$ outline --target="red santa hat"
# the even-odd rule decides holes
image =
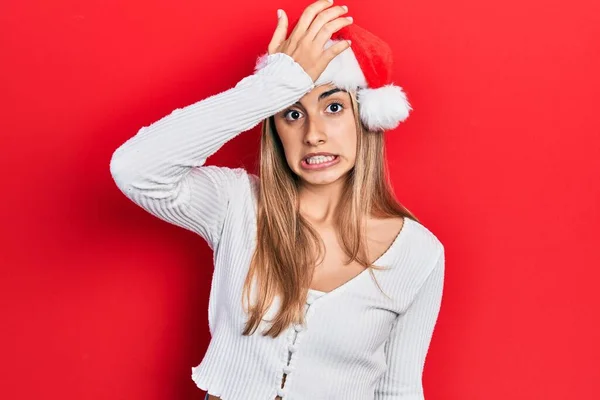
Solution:
[[[361,121],[369,131],[383,131],[393,129],[408,117],[412,109],[402,88],[392,82],[392,54],[390,46],[384,41],[365,29],[360,27],[353,23],[334,33],[324,46],[325,50],[339,40],[351,40],[351,46],[333,59],[315,82],[315,85],[330,83],[345,90],[356,91]],[[255,69],[259,70],[264,66],[267,54],[258,58]]]

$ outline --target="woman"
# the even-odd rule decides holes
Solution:
[[[333,6],[328,0],[319,0],[306,8],[287,39],[288,20],[282,11],[267,53],[258,60],[255,73],[242,79],[235,87],[181,109],[142,129],[114,152],[109,168],[117,185],[127,197],[157,217],[201,235],[214,252],[214,270],[209,301],[209,327],[212,338],[202,362],[191,371],[193,380],[211,400],[424,399],[421,379],[425,358],[441,304],[444,270],[444,249],[440,241],[393,197],[385,172],[383,133],[407,117],[410,107],[401,89],[390,83],[389,48],[379,39],[353,24],[346,7]],[[234,137],[262,122],[259,177],[243,169],[205,165],[206,159]]]

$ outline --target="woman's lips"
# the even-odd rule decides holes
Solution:
[[[336,164],[339,163],[339,156],[335,155],[333,160],[325,162],[314,164],[309,164],[304,158],[301,162],[301,165],[303,169],[312,170],[319,170],[327,168]]]

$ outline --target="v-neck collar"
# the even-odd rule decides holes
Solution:
[[[318,298],[330,298],[342,292],[354,283],[362,278],[362,276],[368,273],[370,268],[366,268],[354,277],[328,292],[315,290],[315,289],[308,288],[310,300],[314,300]],[[403,225],[400,231],[396,236],[386,251],[373,262],[372,264],[376,265],[380,263],[390,255],[396,251],[396,248],[400,246],[404,240],[408,226],[414,222],[413,220],[408,217],[404,217]]]

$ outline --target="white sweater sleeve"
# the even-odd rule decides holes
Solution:
[[[385,347],[388,369],[376,388],[375,400],[424,400],[422,377],[426,357],[441,306],[445,268],[445,258],[443,245],[441,252],[431,272],[406,312],[398,317],[397,323],[393,328]]]
[[[115,150],[110,161],[110,172],[118,188],[132,201],[158,218],[197,233],[205,239],[213,251],[218,244],[223,221],[232,195],[231,191],[245,174],[242,168],[231,169],[226,167],[204,166],[207,158],[237,135],[254,127],[264,119],[293,104],[314,87],[313,79],[287,54],[277,53],[268,56],[266,67],[240,80],[235,87],[180,109],[176,109],[168,115],[146,127],[142,127],[136,134]]]

